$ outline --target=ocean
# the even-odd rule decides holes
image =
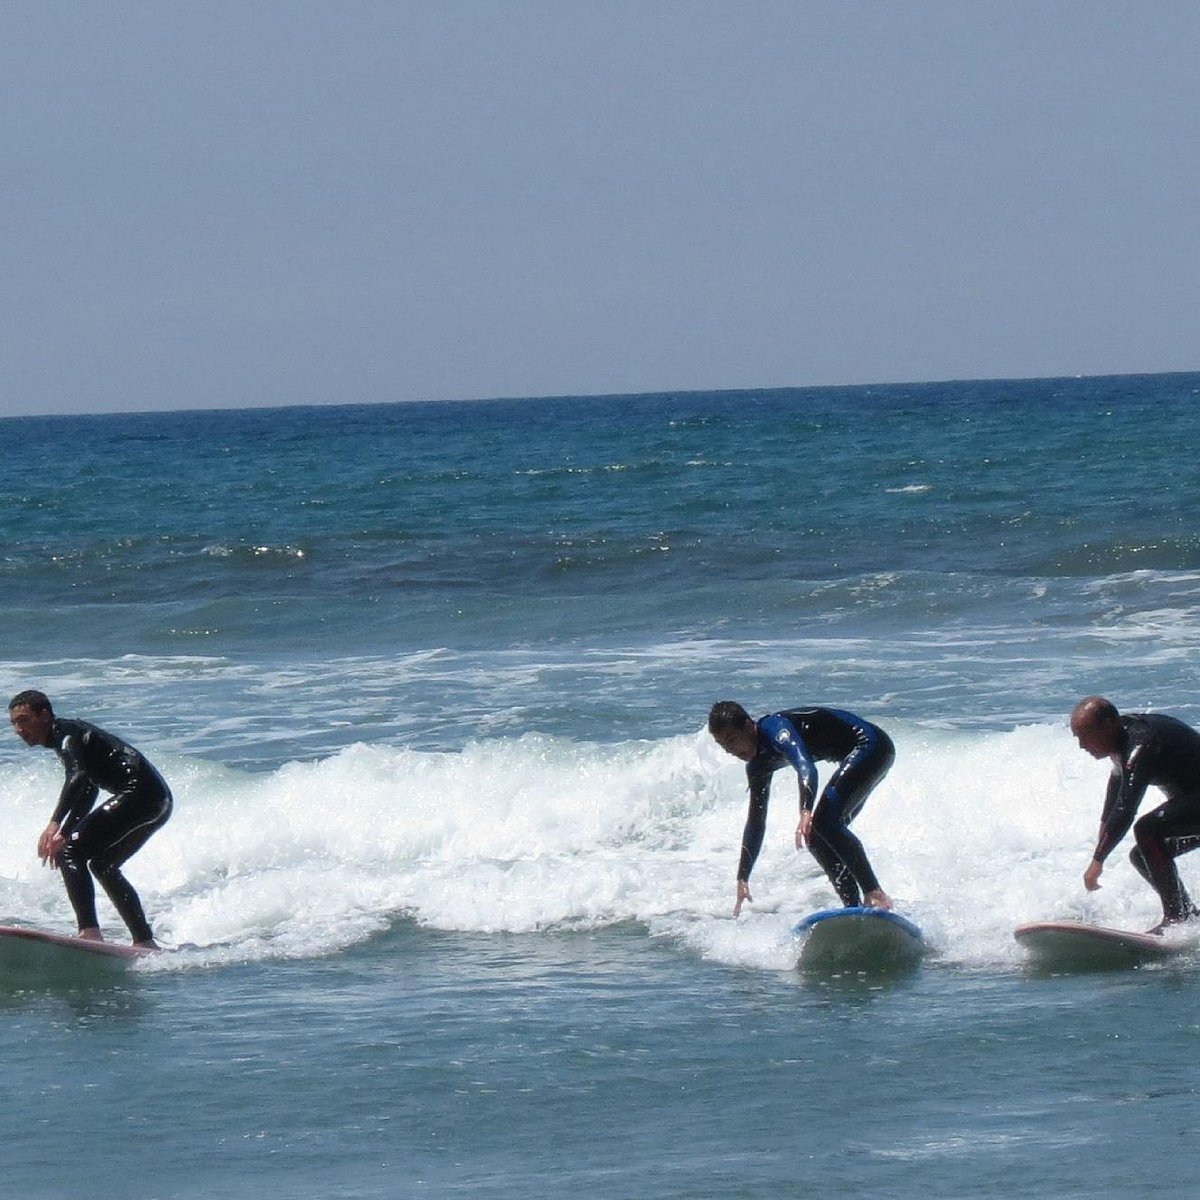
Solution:
[[[1021,921],[1065,916],[1142,929],[1158,920],[1157,900],[1118,850],[1095,894],[1083,890],[1108,768],[1077,749],[1066,724],[1073,703],[1091,692],[1200,724],[1200,535],[1197,520],[1200,373],[1150,376],[8,419],[1,421],[0,671],[9,692],[40,687],[63,714],[95,721],[143,749],[174,787],[175,816],[127,866],[162,942],[176,949],[109,979],[0,986],[5,1192],[13,1197],[106,1200],[582,1195],[643,1200],[742,1197],[1137,1197],[1195,1191],[1200,953],[1114,973],[1039,973],[1011,937]],[[812,859],[794,850],[795,788],[780,775],[747,909],[732,919],[745,773],[704,732],[709,704],[727,697],[758,713],[812,703],[848,708],[879,722],[894,736],[898,759],[855,823],[885,888],[925,931],[931,952],[909,973],[813,975],[797,969],[796,920],[836,899]],[[0,751],[6,834],[0,847],[0,922],[72,930],[61,882],[34,853],[62,780],[56,759],[9,736]],[[99,915],[110,937],[124,934],[103,898]],[[1200,892],[1200,857],[1181,871]]]

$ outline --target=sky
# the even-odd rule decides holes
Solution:
[[[152,0],[1,0],[0,5],[0,415],[620,393],[1200,370],[1200,5],[1193,0],[790,0],[330,0]]]

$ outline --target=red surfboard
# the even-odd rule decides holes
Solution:
[[[1182,926],[1162,934],[1155,934],[1115,929],[1072,920],[1056,920],[1024,924],[1014,930],[1015,939],[1038,960],[1046,965],[1114,967],[1131,965],[1184,952],[1200,945],[1200,927]]]
[[[0,925],[0,985],[19,986],[31,983],[71,983],[121,973],[138,960],[155,951],[127,944],[90,940],[22,926]]]

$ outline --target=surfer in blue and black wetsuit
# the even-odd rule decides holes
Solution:
[[[1071,714],[1071,730],[1081,747],[1095,758],[1110,758],[1112,764],[1096,847],[1083,879],[1088,891],[1098,890],[1104,861],[1133,825],[1136,844],[1129,857],[1134,867],[1156,890],[1163,906],[1163,920],[1151,933],[1199,915],[1182,884],[1174,859],[1200,846],[1200,733],[1174,717],[1152,713],[1121,715],[1110,700],[1095,695],[1080,701]],[[1167,801],[1133,822],[1148,786],[1162,789]]]
[[[860,841],[848,827],[895,759],[894,745],[881,728],[851,713],[831,708],[800,708],[769,714],[756,721],[735,701],[721,701],[711,707],[707,728],[723,750],[746,762],[750,797],[737,876],[737,898],[733,916],[739,916],[744,901],[752,900],[748,882],[763,841],[772,773],[789,764],[799,775],[799,820],[794,837],[797,850],[807,845],[846,906],[892,907],[892,901],[880,886]],[[839,764],[818,798],[815,759]]]
[[[52,748],[63,764],[67,776],[51,820],[38,839],[38,854],[44,863],[61,870],[82,938],[102,940],[96,909],[93,875],[101,884],[130,931],[135,945],[157,948],[139,897],[119,868],[167,821],[172,809],[172,794],[160,774],[137,749],[86,721],[55,717],[49,699],[40,691],[28,690],[17,694],[9,704],[10,723],[27,745]],[[113,794],[98,807],[94,807],[101,790]]]

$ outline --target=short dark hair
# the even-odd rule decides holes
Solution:
[[[754,722],[746,710],[739,702],[729,700],[722,700],[714,703],[710,710],[708,718],[708,728],[710,733],[714,734],[729,730],[741,728]]]
[[[29,689],[20,692],[11,699],[8,706],[10,712],[22,707],[27,707],[36,712],[43,711],[53,714],[51,702],[43,692],[33,689]]]

